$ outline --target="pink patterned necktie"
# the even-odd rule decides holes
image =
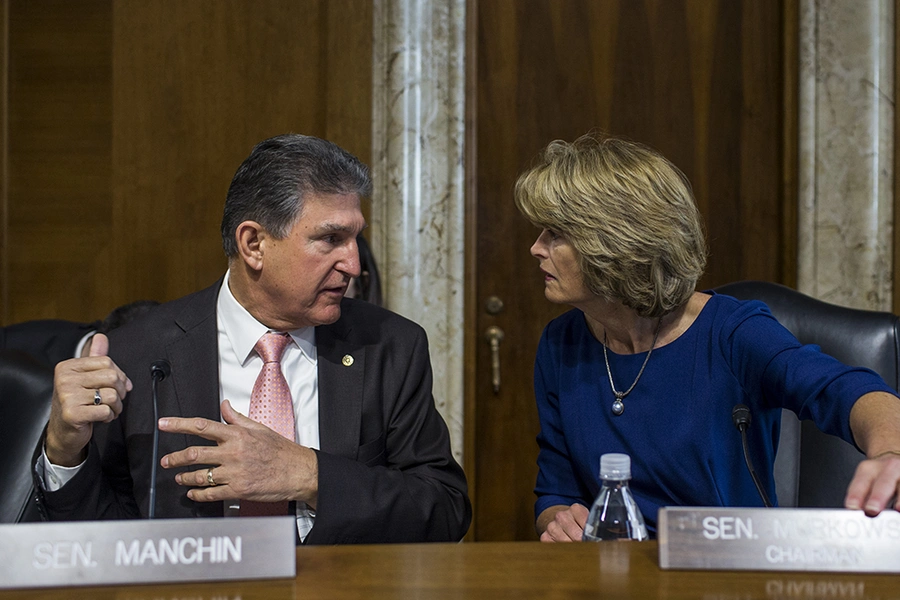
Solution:
[[[249,418],[266,426],[291,441],[295,441],[295,426],[293,405],[290,390],[281,369],[280,363],[283,352],[291,340],[289,334],[269,332],[261,337],[254,348],[264,363],[252,390],[250,402]],[[271,516],[288,514],[288,502],[265,503],[241,500],[240,516]]]
[[[250,403],[249,418],[265,425],[291,441],[295,441],[295,429],[293,405],[289,387],[281,369],[280,363],[283,352],[292,339],[288,334],[270,332],[263,335],[254,347],[264,363],[252,390]]]

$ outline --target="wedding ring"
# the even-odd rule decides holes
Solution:
[[[99,390],[98,389],[94,391],[94,396],[93,401],[94,405],[98,405],[101,404],[102,400],[101,395]]]
[[[214,479],[213,476],[213,469],[211,466],[207,471],[207,477],[206,477],[208,485],[211,487],[215,487],[217,484]]]

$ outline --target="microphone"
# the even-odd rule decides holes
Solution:
[[[751,462],[747,435],[747,431],[751,422],[751,415],[749,407],[743,404],[738,404],[733,408],[732,415],[732,419],[735,426],[741,433],[742,444],[744,460],[760,497],[765,507],[773,507],[765,491]]]
[[[163,359],[152,362],[151,367],[150,366],[151,377],[156,380],[161,381],[170,375],[171,369],[169,362]]]
[[[157,477],[158,455],[159,430],[158,427],[158,400],[157,387],[158,383],[170,375],[171,371],[170,365],[167,360],[162,359],[153,362],[150,367],[152,399],[154,421],[152,443],[152,456],[150,482],[148,519],[155,519]]]

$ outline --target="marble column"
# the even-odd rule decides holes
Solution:
[[[464,56],[465,0],[374,0],[373,105],[373,191],[371,224],[368,235],[379,266],[386,306],[422,325],[428,334],[434,375],[434,400],[449,426],[454,453],[460,461],[463,444],[463,420],[464,152],[465,73]]]
[[[803,292],[834,303],[859,308],[891,310],[892,292],[892,258],[894,115],[894,1],[888,0],[800,0],[800,133],[799,148],[800,180],[798,288]]]

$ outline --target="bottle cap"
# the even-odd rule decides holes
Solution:
[[[620,480],[631,478],[631,461],[629,455],[620,453],[608,453],[601,456],[600,467],[600,477],[604,478]]]

